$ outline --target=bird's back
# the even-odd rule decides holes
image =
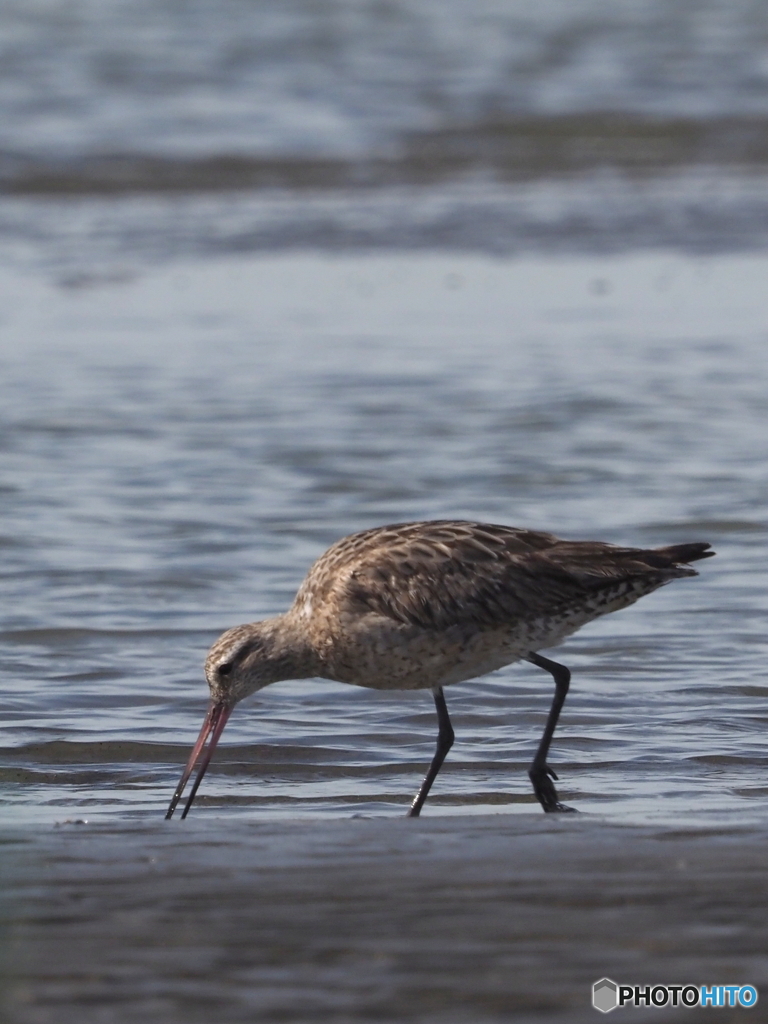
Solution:
[[[343,678],[358,674],[353,665],[361,664],[369,685],[432,686],[472,677],[525,656],[527,652],[555,645],[593,618],[628,605],[673,579],[697,574],[685,563],[711,555],[708,543],[694,543],[649,550],[620,547],[600,542],[561,540],[552,534],[500,525],[448,520],[396,524],[352,534],[333,544],[311,568],[296,597],[291,613],[303,619],[319,648],[342,666],[332,677]],[[382,663],[381,682],[373,682],[374,668]],[[416,668],[411,675],[404,668],[411,660]]]

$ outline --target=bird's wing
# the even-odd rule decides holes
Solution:
[[[465,522],[436,521],[423,523],[399,524],[350,536],[334,545],[319,562],[334,562],[333,587],[337,598],[357,612],[371,611],[424,629],[444,629],[459,623],[491,630],[519,620],[531,620],[581,603],[597,592],[642,577],[650,590],[676,576],[695,574],[693,570],[676,568],[671,559],[658,556],[656,552],[620,548],[603,543],[562,541],[551,534],[503,526]]]

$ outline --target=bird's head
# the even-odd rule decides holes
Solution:
[[[211,647],[205,662],[205,672],[211,698],[204,723],[167,811],[166,819],[170,818],[201,755],[200,767],[182,815],[186,817],[228,719],[235,705],[249,695],[276,681],[312,674],[307,668],[309,661],[287,618],[283,616],[269,620],[235,627],[226,631]]]
[[[259,622],[230,628],[211,647],[205,662],[205,673],[209,688],[212,702],[232,707],[246,697],[281,678],[286,678],[283,674],[284,666],[275,630],[270,622]]]

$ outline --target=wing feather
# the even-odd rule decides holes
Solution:
[[[674,577],[696,574],[692,569],[675,564],[673,549],[646,551],[589,541],[577,542],[560,540],[552,534],[498,525],[453,521],[398,524],[346,537],[331,548],[320,562],[332,561],[334,567],[332,588],[355,612],[371,611],[401,622],[432,630],[448,628],[459,623],[492,630],[520,620],[531,620],[584,604],[601,591],[641,579],[649,592]]]

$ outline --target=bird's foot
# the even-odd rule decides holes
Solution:
[[[561,803],[554,785],[552,779],[557,781],[558,777],[553,769],[545,764],[540,766],[534,765],[529,771],[529,777],[533,786],[535,794],[545,812],[550,813],[575,812],[575,808],[570,807]]]

